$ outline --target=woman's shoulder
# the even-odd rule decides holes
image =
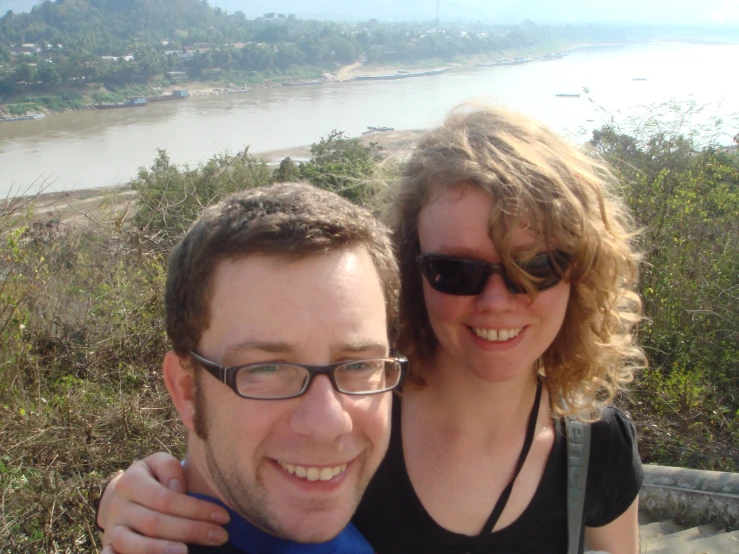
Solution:
[[[592,423],[592,441],[595,448],[605,448],[610,445],[611,448],[624,447],[633,448],[636,443],[636,432],[634,424],[630,417],[622,410],[614,406],[610,405],[603,409],[601,416],[598,420]]]
[[[611,522],[628,508],[636,497],[643,481],[644,475],[638,451],[635,428],[633,422],[625,412],[614,406],[609,406],[603,410],[602,417],[592,425],[590,456],[586,501],[586,521],[589,526],[597,527]]]

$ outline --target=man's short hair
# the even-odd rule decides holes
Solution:
[[[368,210],[353,204],[335,194],[304,183],[279,183],[271,186],[256,188],[237,193],[206,209],[172,250],[169,259],[165,298],[167,332],[175,352],[184,356],[189,350],[196,350],[202,335],[209,325],[209,293],[214,272],[220,261],[237,259],[256,254],[281,257],[289,261],[363,245],[370,255],[380,278],[384,293],[389,326],[394,325],[399,289],[399,273],[388,231]]]

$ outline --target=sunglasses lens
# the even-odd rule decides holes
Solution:
[[[567,263],[567,256],[563,253],[555,251],[550,253],[543,253],[535,256],[530,260],[524,263],[520,264],[523,270],[527,272],[533,279],[533,285],[539,290],[545,290],[554,286],[559,283],[561,277],[556,268],[557,267],[564,269]]]
[[[451,259],[436,257],[425,257],[422,264],[423,272],[429,283],[434,289],[447,294],[456,295],[475,295],[481,292],[489,275],[484,263],[477,262],[473,260]]]
[[[419,256],[422,272],[431,286],[436,290],[447,294],[468,296],[480,294],[484,288],[488,278],[494,272],[500,274],[504,281],[509,292],[516,294],[527,294],[524,286],[513,281],[499,265],[473,260],[432,255]],[[567,266],[569,258],[565,253],[557,251],[539,254],[527,261],[520,264],[521,268],[531,276],[535,288],[541,291],[553,287],[561,281],[561,273]]]

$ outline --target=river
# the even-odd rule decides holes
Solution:
[[[252,153],[313,143],[336,128],[356,137],[369,125],[409,129],[425,128],[440,123],[446,111],[464,100],[488,98],[504,106],[534,115],[564,133],[582,138],[588,130],[599,126],[612,114],[643,113],[641,106],[672,100],[693,100],[700,105],[709,103],[709,113],[726,117],[739,111],[736,73],[731,69],[739,58],[739,45],[711,45],[680,43],[646,44],[579,48],[560,61],[539,61],[517,66],[467,68],[433,76],[389,81],[334,82],[321,85],[259,89],[239,94],[193,97],[182,101],[157,103],[138,108],[71,112],[29,121],[0,123],[0,194],[32,193],[43,184],[56,191],[116,185],[132,179],[139,167],[151,164],[158,148],[165,148],[173,162],[194,165],[220,152],[236,153],[248,145]],[[581,97],[559,98],[555,93],[580,93]]]

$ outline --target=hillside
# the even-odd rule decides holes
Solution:
[[[417,66],[446,64],[484,57],[488,59],[522,57],[560,50],[567,45],[582,43],[643,41],[658,39],[706,39],[707,30],[699,28],[648,27],[643,25],[538,25],[530,21],[517,25],[441,21],[439,28],[431,16],[424,22],[382,22],[375,19],[352,23],[304,19],[288,12],[273,11],[250,19],[241,11],[231,12],[199,0],[67,0],[52,2],[37,3],[29,13],[6,12],[0,19],[0,109],[13,116],[40,111],[49,112],[124,101],[127,97],[153,95],[155,90],[176,88],[184,82],[203,81],[222,88],[243,88],[256,84],[321,80],[324,74],[361,60],[364,64]]]

